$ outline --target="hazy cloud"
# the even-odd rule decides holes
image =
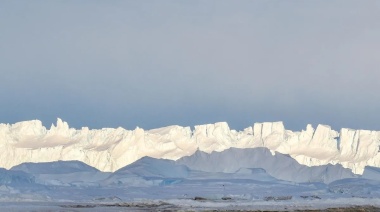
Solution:
[[[13,122],[30,119],[40,119],[48,126],[59,116],[75,127],[88,126],[97,128],[122,126],[128,128],[140,127],[153,128],[174,124],[189,125],[228,121],[232,127],[240,129],[260,121],[284,121],[287,128],[301,130],[307,123],[332,125],[336,129],[342,127],[363,128],[380,130],[378,126],[380,102],[379,88],[380,46],[380,6],[378,1],[317,1],[219,1],[0,1],[0,91],[1,105],[0,122]]]

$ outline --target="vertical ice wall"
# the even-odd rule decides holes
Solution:
[[[190,127],[170,126],[146,131],[140,128],[132,130],[107,128],[91,130],[85,127],[79,130],[71,128],[59,118],[56,125],[52,125],[50,129],[46,129],[39,120],[21,122],[14,124],[0,124],[0,167],[9,168],[24,162],[45,162],[61,160],[79,160],[104,171],[114,171],[145,156],[169,159],[175,159],[193,154],[197,149],[207,152],[220,151],[233,147],[240,148],[266,147],[272,151],[276,151],[293,156],[299,163],[310,166],[339,163],[359,174],[363,172],[365,165],[380,167],[380,133],[376,131],[343,129],[338,132],[325,125],[318,125],[315,130],[311,125],[307,125],[306,129],[300,132],[294,132],[286,130],[282,122],[274,122],[256,123],[242,131],[231,130],[226,122],[196,126],[193,132]]]

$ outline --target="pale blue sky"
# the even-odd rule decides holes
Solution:
[[[121,126],[131,130],[138,126],[149,129],[176,124],[184,126],[227,121],[233,129],[241,129],[257,122],[283,120],[287,129],[301,130],[309,123],[330,125],[337,129],[344,127],[380,130],[380,38],[380,1],[178,1],[23,1],[0,1],[0,123],[12,123],[23,120],[40,119],[47,127],[59,117],[74,127],[88,126],[94,128]]]

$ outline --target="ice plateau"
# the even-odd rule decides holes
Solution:
[[[219,152],[232,148],[246,148],[265,147],[269,149],[272,154],[280,153],[289,155],[299,163],[308,166],[317,166],[331,164],[339,164],[357,174],[362,174],[366,166],[380,167],[380,131],[356,130],[343,128],[338,132],[325,125],[318,125],[315,130],[311,125],[307,125],[306,129],[299,132],[287,131],[282,122],[273,122],[257,123],[241,131],[231,130],[226,122],[196,126],[192,131],[190,127],[172,126],[150,130],[146,130],[139,128],[132,130],[127,130],[120,127],[116,128],[90,129],[86,127],[79,129],[70,128],[67,123],[58,118],[56,125],[52,125],[49,130],[43,126],[41,121],[37,120],[20,122],[13,124],[0,124],[0,167],[8,168],[27,162],[45,162],[79,160],[104,172],[113,172],[146,156],[156,158],[175,160],[185,156],[190,156],[198,150],[208,153]]]

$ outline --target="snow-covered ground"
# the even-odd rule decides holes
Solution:
[[[370,205],[380,207],[379,182],[363,180],[354,180],[350,182],[338,182],[331,185],[316,183],[297,184],[286,182],[264,182],[253,180],[226,180],[207,179],[203,180],[184,180],[180,182],[161,184],[138,186],[132,186],[88,187],[30,187],[26,186],[21,188],[7,186],[1,188],[0,211],[11,208],[18,211],[28,211],[32,207],[44,207],[49,210],[53,208],[58,209],[83,207],[91,209],[95,207],[101,211],[105,209],[114,210],[115,206],[124,207],[157,208],[199,210],[215,209],[268,210],[314,209]]]
[[[9,170],[0,169],[0,211],[106,211],[135,210],[177,210],[181,209],[193,211],[214,210],[298,210],[361,206],[374,207],[380,207],[380,189],[379,168],[366,167],[363,176],[355,174],[339,165],[332,165],[313,167],[309,167],[299,164],[291,157],[262,148],[248,149],[237,149],[233,148],[221,152],[207,153],[198,151],[194,155],[175,161],[145,157],[114,172],[102,172],[79,161],[61,161],[46,163],[27,163],[16,166]]]
[[[221,209],[238,210],[299,210],[357,206],[368,206],[380,207],[380,133],[375,131],[343,129],[337,132],[324,125],[319,125],[315,130],[310,124],[301,132],[286,131],[281,122],[267,123],[258,123],[239,132],[230,129],[226,123],[220,123],[196,126],[193,131],[188,127],[172,126],[146,131],[142,129],[126,130],[122,128],[93,130],[86,128],[78,130],[69,127],[67,123],[58,119],[56,126],[52,125],[48,131],[40,121],[29,121],[12,124],[0,124],[0,168],[0,189],[0,211],[117,211],[127,208],[135,210],[174,210],[178,209],[193,210]]]

